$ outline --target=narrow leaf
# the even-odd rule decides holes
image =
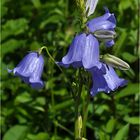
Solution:
[[[117,132],[117,134],[115,136],[114,140],[125,140],[126,136],[127,137],[129,130],[129,124],[128,124],[124,126]]]

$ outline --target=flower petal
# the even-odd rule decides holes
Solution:
[[[90,71],[92,75],[93,85],[90,93],[92,94],[90,95],[94,95],[93,96],[97,94],[97,93],[103,91],[101,92],[111,93],[109,92],[114,91],[120,87],[122,87],[126,85],[127,83],[128,82],[124,79],[118,77],[118,76],[112,67],[104,64],[102,65],[105,67],[106,71],[106,73],[102,73],[104,72],[100,70],[96,68],[97,69],[92,69],[92,71]]]
[[[30,76],[29,81],[32,87],[38,89],[39,89],[39,87],[42,88],[44,84],[43,83],[40,78],[41,78],[42,72],[43,72],[44,64],[44,60],[42,55],[40,55],[37,60],[36,62],[35,60],[34,67],[35,67],[33,72]],[[37,87],[35,87],[36,85]]]
[[[115,40],[111,40],[109,41],[108,41],[104,44],[108,47],[109,47],[113,46],[115,44],[114,41]]]
[[[39,80],[41,81],[34,81],[30,80],[31,86],[32,88],[36,89],[40,89],[44,87],[44,85],[43,81]]]
[[[97,30],[106,29],[106,30],[110,29],[114,29],[116,26],[116,19],[113,13],[112,15],[106,7],[105,9],[105,14],[104,15],[93,19],[89,21],[88,21],[87,25],[90,31],[93,32]]]
[[[82,66],[81,65],[81,63],[83,51],[85,44],[86,35],[84,32],[83,34],[77,35],[76,36],[73,40],[71,45],[70,46],[70,47],[67,54],[62,59],[62,63],[59,64],[64,66],[65,64],[67,68],[69,65],[70,64],[71,64],[76,67]]]
[[[112,67],[108,65],[109,66],[105,66],[106,68],[107,73],[104,75],[104,77],[107,82],[107,84],[110,89],[110,90],[114,91],[115,90],[119,87],[121,87],[125,85],[126,85],[127,81],[123,79],[118,77],[118,76]]]
[[[101,67],[101,63],[99,61],[99,45],[98,40],[94,37],[92,37],[94,36],[90,34],[88,35],[87,35],[86,39],[86,43],[84,48],[82,61],[84,68],[89,69],[95,66],[97,66],[99,68]]]
[[[30,53],[24,57],[22,61],[18,64],[16,68],[14,68],[13,72],[16,76],[17,72],[18,74],[19,75],[27,77],[30,76],[32,72],[33,72],[35,67],[34,66],[35,61],[36,62],[38,58],[38,54],[35,52],[31,52],[33,53]]]
[[[95,68],[93,69],[92,70],[92,81],[93,85],[91,91],[90,89],[90,93],[93,97],[94,96],[99,92],[100,92],[104,91],[109,92],[109,88],[107,86],[105,78],[103,76],[102,70],[101,72],[99,69]]]
[[[115,24],[107,20],[97,21],[95,23],[94,18],[92,22],[92,20],[87,23],[87,25],[89,28],[90,32],[93,32],[97,30],[106,30],[115,28],[117,26]]]

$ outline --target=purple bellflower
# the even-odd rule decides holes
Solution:
[[[114,29],[116,26],[116,19],[113,13],[112,15],[106,7],[105,9],[105,13],[104,15],[93,19],[87,22],[87,26],[88,26],[90,32],[94,33],[95,31],[102,30],[107,30],[114,31]],[[108,47],[112,47],[110,46],[114,45],[114,40],[107,40],[105,43],[105,45]]]
[[[19,76],[25,83],[30,84],[32,88],[37,89],[39,89],[43,87],[44,85],[43,80],[42,82],[41,77],[44,65],[44,60],[42,55],[40,55],[36,52],[32,52],[28,54],[27,54],[19,64],[12,70],[8,70],[9,72],[13,72],[15,76]]]
[[[81,67],[83,66],[85,69],[89,69],[95,66],[99,68],[100,70],[101,66],[101,63],[99,61],[99,43],[97,39],[91,34],[87,34],[83,33],[75,36],[69,49],[67,54],[63,57],[61,62],[58,62],[58,64],[65,67],[69,67],[69,65],[71,65],[76,68]]]
[[[92,88],[90,92],[92,96],[94,96],[99,92],[111,93],[109,92],[114,91],[117,89],[117,88],[125,86],[127,84],[127,80],[125,80],[121,78],[119,78],[115,71],[111,66],[104,64],[103,65],[106,70],[105,74],[102,70],[99,70],[99,69],[95,67],[90,71],[92,75],[92,80],[93,84]]]
[[[70,46],[67,54],[63,57],[61,62],[58,62],[58,64],[67,68],[70,65],[77,68],[83,66],[87,70],[92,68],[93,67],[98,67],[99,69],[102,68],[102,64],[99,61],[99,44],[98,37],[105,38],[106,40],[106,42],[105,42],[108,47],[113,45],[114,44],[114,40],[112,40],[113,37],[111,36],[114,36],[114,29],[116,26],[116,20],[114,14],[111,14],[107,8],[105,8],[105,12],[106,12],[103,16],[95,18],[94,19],[87,22],[87,26],[89,29],[89,31],[94,33],[94,31],[96,35],[89,34],[83,33],[76,35],[73,40],[71,45]],[[107,34],[108,32],[108,36]]]

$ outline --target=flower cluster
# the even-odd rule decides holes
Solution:
[[[108,9],[106,7],[105,10],[105,14],[102,16],[93,19],[89,21],[88,21],[86,25],[89,31],[88,33],[81,33],[75,36],[70,46],[67,54],[63,57],[61,62],[58,63],[58,64],[67,68],[71,65],[76,68],[83,67],[88,71],[90,72],[92,76],[93,86],[91,89],[91,95],[95,95],[99,92],[104,92],[108,93],[115,90],[119,87],[123,86],[127,83],[126,80],[119,78],[116,73],[112,67],[106,64],[101,61],[100,60],[99,48],[100,40],[104,41],[104,42],[107,47],[110,47],[115,44],[113,39],[115,34],[114,28],[116,27],[116,20],[114,14],[110,13]]]
[[[92,76],[93,86],[91,89],[91,95],[95,95],[99,92],[103,92],[110,93],[110,92],[115,90],[119,87],[120,87],[124,86],[127,82],[126,80],[119,78],[113,68],[114,67],[118,67],[124,69],[130,68],[129,67],[129,65],[123,61],[116,57],[108,54],[101,57],[100,54],[99,45],[100,47],[100,41],[103,41],[105,44],[105,46],[110,47],[114,45],[114,40],[115,32],[114,30],[116,26],[116,20],[114,14],[110,13],[108,9],[106,7],[105,10],[105,14],[102,16],[98,17],[86,22],[86,29],[89,29],[85,32],[82,32],[76,35],[73,40],[70,46],[67,54],[63,57],[61,62],[58,62],[58,64],[67,68],[71,65],[75,68],[79,68],[82,67],[86,70],[90,72]],[[31,52],[25,56],[21,62],[12,70],[8,70],[9,72],[13,72],[15,76],[19,76],[25,83],[30,84],[32,88],[39,89],[43,87],[44,85],[43,81],[41,79],[42,71],[43,73],[44,61],[42,54],[41,56],[41,52],[44,48],[48,49],[46,47],[42,47],[39,52]],[[86,13],[88,10],[88,16],[90,16],[94,11],[98,0],[93,1],[87,0],[86,7]],[[113,58],[114,60],[111,59]]]

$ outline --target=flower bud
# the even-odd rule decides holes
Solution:
[[[93,14],[97,5],[98,1],[99,0],[87,0],[85,5],[86,7],[87,17],[88,17],[92,14]]]
[[[82,119],[81,114],[78,118],[78,128],[81,129],[82,129]]]
[[[113,40],[116,36],[116,32],[115,31],[107,30],[98,30],[93,33],[96,38],[102,41],[106,41],[104,42],[111,40]]]
[[[130,67],[128,64],[119,58],[115,56],[108,54],[104,54],[106,55],[101,56],[101,61],[102,61],[107,64],[113,67],[118,68],[122,70],[128,70]]]

